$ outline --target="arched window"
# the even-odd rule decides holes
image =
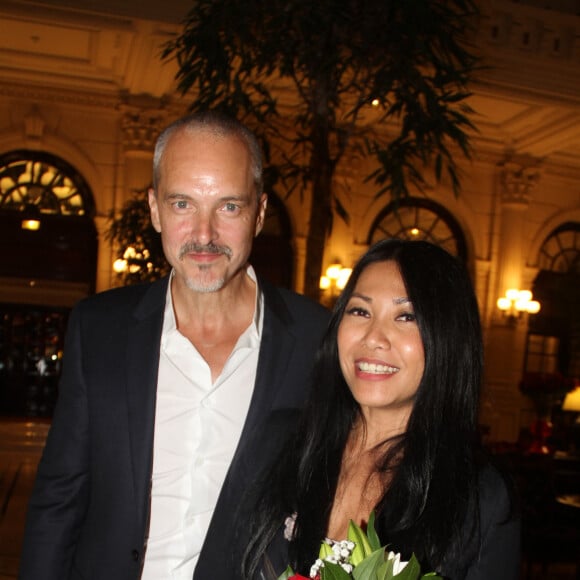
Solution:
[[[0,156],[0,251],[3,257],[0,267],[0,277],[77,283],[85,284],[88,292],[94,291],[96,274],[97,236],[93,219],[95,211],[94,199],[88,185],[81,175],[68,162],[45,152],[19,150]]]
[[[43,152],[21,150],[11,152],[0,157],[0,210],[26,211],[33,208],[42,214],[72,216],[94,216],[94,204],[90,189],[83,178],[73,167],[63,160]]]
[[[539,257],[539,266],[541,270],[564,273],[580,273],[580,224],[576,223],[565,223],[552,232],[549,237],[545,240],[540,250]]]
[[[579,298],[580,278],[580,223],[567,222],[552,231],[543,243],[538,256],[539,271],[532,288],[534,296],[541,304],[541,311],[530,319],[525,368],[527,372],[560,373],[566,376],[580,378],[580,302]]]
[[[29,416],[51,416],[56,398],[66,323],[70,307],[77,299],[94,291],[97,259],[97,232],[93,222],[95,207],[91,190],[81,175],[68,162],[45,152],[18,150],[0,156],[0,312],[0,415]]]
[[[465,238],[459,225],[453,216],[443,207],[430,200],[415,198],[407,198],[397,202],[392,202],[378,215],[371,229],[368,241],[369,245],[384,238],[393,238],[419,240],[426,240],[439,246],[465,261],[467,257]]]

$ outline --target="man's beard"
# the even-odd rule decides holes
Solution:
[[[229,247],[225,246],[221,246],[211,243],[204,245],[193,242],[188,242],[182,246],[178,257],[181,261],[186,254],[193,252],[197,253],[219,255],[223,255],[230,259],[233,253]],[[185,281],[187,287],[194,292],[203,293],[209,293],[216,292],[222,289],[225,284],[225,278],[223,277],[206,282],[202,280],[195,280],[187,277]],[[202,274],[204,270],[209,271],[213,266],[202,264],[197,266]]]

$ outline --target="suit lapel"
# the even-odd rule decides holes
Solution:
[[[294,404],[284,400],[284,395],[290,391],[282,377],[286,377],[289,362],[297,340],[291,330],[294,325],[292,318],[276,289],[266,283],[261,282],[260,286],[264,294],[264,322],[261,340],[255,387],[248,413],[236,451],[221,491],[194,575],[195,580],[204,580],[211,577],[212,562],[234,557],[234,542],[240,542],[240,538],[235,535],[232,524],[239,516],[238,507],[248,487],[248,483],[264,466],[269,459],[267,454],[263,456],[255,452],[257,434],[262,434],[260,427],[267,420],[273,408],[282,407]],[[230,545],[231,553],[224,546]],[[241,545],[245,545],[246,541],[241,541]]]
[[[264,296],[264,322],[261,340],[256,379],[253,396],[238,448],[237,455],[251,437],[253,431],[275,406],[284,406],[284,395],[289,391],[281,377],[287,376],[288,365],[295,346],[296,338],[292,332],[293,324],[291,317],[287,310],[276,289],[268,284],[262,282],[261,286]]]
[[[150,286],[143,298],[136,307],[128,329],[127,360],[127,383],[128,421],[136,504],[139,519],[145,523],[148,517],[153,448],[154,425],[159,355],[163,318],[168,279],[165,279]]]

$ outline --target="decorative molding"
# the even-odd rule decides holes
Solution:
[[[26,141],[39,142],[42,140],[46,123],[40,114],[37,107],[33,106],[28,114],[24,118],[24,133]]]
[[[483,0],[482,7],[483,16],[479,28],[479,36],[486,44],[510,50],[534,59],[538,57],[550,58],[552,62],[557,61],[567,61],[570,65],[574,64],[575,57],[580,51],[580,37],[577,33],[580,23],[577,13],[560,12],[503,0]]]
[[[156,139],[163,128],[164,118],[162,111],[158,110],[150,110],[148,111],[126,111],[122,119],[121,125],[122,131],[122,141],[125,151],[153,151]]]
[[[537,166],[537,162],[529,159],[509,159],[500,164],[499,176],[500,184],[501,200],[504,207],[508,206],[514,209],[527,209],[531,200],[531,194],[532,190],[539,180],[540,176],[540,172]]]
[[[11,84],[0,83],[0,97],[6,97],[37,102],[46,102],[57,103],[65,105],[82,106],[94,108],[112,109],[117,108],[120,102],[120,98],[117,92],[107,94],[81,90],[63,90],[62,88],[50,87],[44,87],[32,85],[9,83]]]

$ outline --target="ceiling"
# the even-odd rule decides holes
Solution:
[[[14,87],[37,86],[49,91],[66,89],[108,94],[124,93],[162,98],[166,95],[175,95],[175,63],[161,60],[161,47],[179,32],[182,20],[193,0],[98,0],[3,0],[0,9],[0,81],[0,90],[18,92]],[[576,0],[513,2],[509,0],[482,0],[482,15],[474,42],[484,66],[472,88],[474,94],[469,103],[477,114],[474,120],[480,131],[475,140],[479,149],[497,153],[511,150],[540,159],[550,158],[551,162],[580,172],[580,18]]]

